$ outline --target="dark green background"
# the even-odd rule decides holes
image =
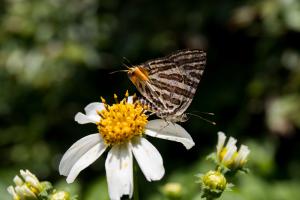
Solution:
[[[29,169],[42,180],[49,180],[59,188],[66,188],[84,200],[108,199],[105,179],[104,160],[106,155],[81,173],[74,184],[66,185],[63,177],[59,176],[58,165],[60,158],[70,145],[82,137],[97,131],[95,125],[79,125],[74,120],[75,114],[83,109],[88,103],[98,101],[100,96],[105,97],[109,102],[113,102],[113,94],[123,95],[127,89],[132,93],[137,92],[125,73],[108,74],[113,71],[124,69],[123,63],[130,66],[154,58],[163,56],[179,49],[192,48],[206,49],[208,56],[207,67],[191,106],[187,112],[199,114],[199,111],[214,112],[217,125],[213,126],[196,117],[191,117],[187,123],[182,124],[195,140],[196,146],[187,152],[181,144],[152,138],[148,138],[162,154],[166,171],[165,177],[160,182],[148,183],[140,172],[139,177],[141,199],[157,200],[162,199],[161,186],[168,182],[180,182],[183,187],[183,199],[200,199],[199,187],[195,182],[197,173],[203,173],[213,167],[204,157],[214,150],[217,139],[217,131],[222,130],[228,135],[236,137],[239,143],[248,144],[251,150],[248,166],[251,171],[249,175],[239,174],[234,182],[236,186],[232,192],[226,192],[221,198],[226,199],[273,199],[277,200],[296,199],[300,197],[300,142],[299,138],[300,116],[300,2],[296,0],[224,1],[186,1],[174,0],[166,1],[134,0],[128,1],[106,0],[51,0],[47,1],[35,0],[9,0],[1,2],[0,13],[0,184],[0,198],[5,200],[10,198],[6,192],[6,188],[20,169]]]

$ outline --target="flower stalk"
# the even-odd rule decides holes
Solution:
[[[134,187],[133,200],[139,200],[139,194],[138,179],[138,167],[136,162],[133,162],[134,178]]]

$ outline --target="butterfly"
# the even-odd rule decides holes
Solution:
[[[171,122],[183,122],[187,120],[187,115],[184,113],[191,103],[196,91],[196,90],[204,71],[206,63],[206,52],[202,50],[181,50],[167,56],[147,61],[141,64],[129,68],[127,72],[129,78],[143,97],[139,99],[141,103],[146,105],[149,110],[161,118]]]

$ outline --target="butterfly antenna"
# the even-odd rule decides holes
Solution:
[[[119,70],[108,73],[111,74],[122,72],[128,72],[130,68],[127,64],[123,63],[122,62],[122,66],[123,66],[128,69],[124,70]],[[127,58],[123,57],[122,58],[128,62],[130,64],[129,60]]]
[[[198,111],[194,111],[196,112],[207,115],[214,116],[215,114],[216,113],[210,112],[206,112]]]
[[[127,57],[122,57],[124,61],[125,60],[130,66],[133,66],[129,60],[130,59],[125,58]],[[124,63],[122,64],[128,69],[130,69],[130,67]]]
[[[111,72],[108,74],[113,74],[121,72],[128,72],[128,70],[118,70],[116,71]]]
[[[121,65],[125,67],[128,69],[127,71],[131,68],[126,64],[124,63]]]
[[[191,113],[186,113],[186,114],[197,117],[213,125],[216,125],[216,122],[209,120],[199,115],[198,115]]]

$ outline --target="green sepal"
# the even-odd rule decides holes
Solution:
[[[209,154],[206,158],[206,160],[209,160],[215,163],[216,164],[218,164],[217,157],[216,153],[213,153]]]
[[[42,186],[42,190],[38,195],[38,199],[41,200],[48,200],[51,193],[52,193],[53,189],[53,187],[51,183],[46,181],[41,182],[40,183]]]

